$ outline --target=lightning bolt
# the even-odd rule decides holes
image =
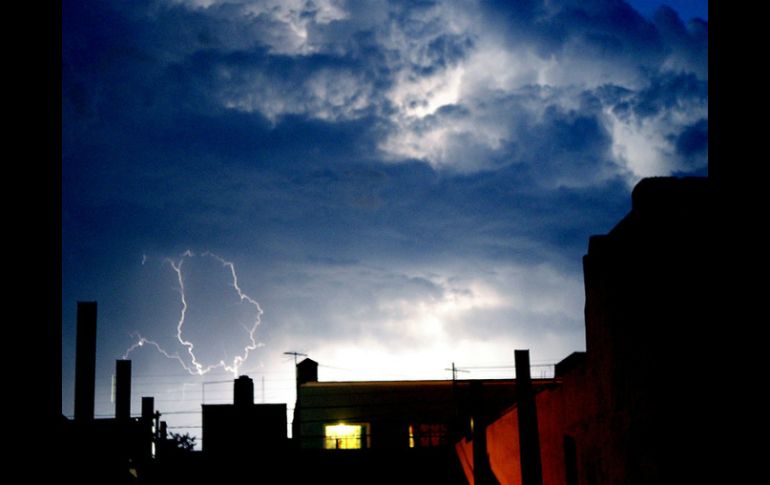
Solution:
[[[232,285],[238,294],[241,302],[246,301],[257,308],[257,315],[255,320],[250,329],[246,329],[248,333],[250,344],[245,347],[243,355],[236,356],[233,360],[233,367],[229,369],[226,365],[225,370],[231,371],[237,376],[237,369],[245,362],[250,352],[263,345],[255,340],[255,333],[261,321],[261,316],[263,312],[258,302],[253,299],[244,293],[238,285],[238,281],[236,271],[233,263],[225,260],[219,256],[207,251],[201,255],[212,257],[223,264],[225,267],[229,268],[232,278]]]
[[[138,340],[127,349],[121,359],[128,359],[129,355],[135,350],[140,347],[142,347],[146,344],[155,348],[156,350],[167,358],[173,360],[177,360],[191,375],[196,375],[195,371],[187,365],[181,357],[177,353],[171,354],[165,350],[156,342],[145,338],[138,334],[137,335]]]
[[[241,323],[248,335],[249,342],[244,348],[242,354],[234,357],[232,363],[228,364],[222,360],[215,364],[205,365],[198,361],[194,349],[194,344],[183,336],[183,332],[188,305],[186,300],[183,274],[182,270],[184,259],[194,257],[194,253],[189,249],[183,253],[177,262],[167,258],[163,261],[168,263],[177,275],[178,287],[182,306],[176,328],[177,341],[186,348],[192,365],[188,365],[177,353],[172,354],[163,349],[157,342],[147,339],[137,334],[138,340],[128,348],[124,354],[123,359],[127,359],[131,352],[147,344],[153,347],[168,359],[177,360],[189,374],[202,376],[217,368],[221,368],[237,377],[239,368],[248,358],[250,352],[265,345],[256,340],[255,335],[257,328],[260,324],[263,311],[258,302],[243,292],[239,285],[236,271],[233,263],[209,251],[204,252],[200,255],[210,257],[219,262],[228,269],[232,278],[231,286],[235,289],[241,302],[246,302],[256,307],[257,315],[250,328]]]

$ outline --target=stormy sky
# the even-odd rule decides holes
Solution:
[[[708,97],[707,2],[630,2],[602,0],[508,1],[156,0],[136,1],[64,2],[62,46],[62,187],[63,413],[72,415],[75,301],[99,301],[96,414],[111,414],[110,383],[115,361],[129,351],[134,367],[134,413],[141,395],[153,395],[172,426],[195,426],[204,389],[206,402],[230,402],[227,367],[254,377],[257,401],[265,378],[266,401],[293,403],[293,362],[282,352],[299,350],[321,363],[320,379],[448,378],[452,361],[473,371],[465,377],[504,376],[479,367],[511,365],[515,348],[529,348],[534,363],[552,363],[584,347],[582,261],[590,234],[606,233],[630,208],[630,189],[644,176],[707,175]]]

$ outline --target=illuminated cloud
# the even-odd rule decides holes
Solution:
[[[371,267],[364,269],[359,265],[303,267],[303,273],[292,280],[296,301],[313,309],[312,317],[302,316],[295,309],[277,308],[275,318],[284,326],[285,346],[296,346],[327,363],[359,362],[358,358],[373,350],[364,365],[382,375],[398,361],[404,373],[409,368],[402,359],[414,362],[420,359],[424,365],[414,366],[408,374],[416,379],[429,370],[440,370],[453,359],[471,362],[508,359],[515,344],[531,346],[544,359],[568,351],[581,331],[582,295],[580,283],[571,275],[547,265],[506,265],[481,273],[457,263],[447,263],[442,268],[408,274],[388,269]],[[466,352],[469,348],[482,349],[487,345],[487,352]],[[381,359],[374,358],[375,354],[389,357]]]
[[[255,1],[232,2],[183,0],[155,3],[145,16],[130,15],[152,59],[157,60],[161,78],[183,72],[191,81],[179,80],[204,109],[218,108],[262,115],[274,126],[291,116],[334,123],[363,119],[377,129],[375,145],[381,157],[389,161],[420,160],[435,168],[467,173],[520,163],[538,165],[534,152],[540,147],[521,134],[529,126],[540,126],[544,111],[557,109],[567,123],[573,110],[584,109],[575,102],[608,85],[626,90],[624,103],[641,104],[665,77],[692,76],[698,83],[707,83],[707,24],[696,19],[685,25],[671,8],[663,7],[650,19],[643,18],[624,2],[532,2],[497,5],[480,2],[429,2]],[[676,139],[707,111],[706,99],[681,92],[681,99],[656,118],[619,118],[615,104],[597,96],[599,106],[588,113],[613,141],[608,153],[574,151],[573,159],[607,157],[611,165],[592,181],[599,183],[614,175],[628,178],[630,182],[650,173],[672,173],[682,170],[677,158]],[[138,92],[153,92],[150,86]]]
[[[214,29],[215,37],[205,37],[205,39],[231,48],[243,45],[233,33],[248,34],[246,38],[268,47],[271,53],[280,54],[306,55],[318,50],[311,35],[311,29],[317,25],[324,25],[347,18],[347,14],[340,1],[330,0],[270,0],[258,1],[244,0],[240,1],[220,0],[167,0],[166,4],[170,6],[182,6],[195,14],[210,18],[214,26],[220,28]],[[239,30],[234,31],[233,26]]]
[[[453,65],[431,75],[395,85],[398,114],[394,122],[395,128],[380,146],[392,159],[407,158],[422,160],[437,168],[450,168],[464,173],[498,168],[505,164],[523,163],[538,164],[539,143],[531,143],[526,127],[533,126],[548,130],[543,124],[544,113],[558,111],[562,122],[569,123],[575,112],[593,117],[599,129],[593,136],[611,138],[612,150],[598,152],[568,145],[562,148],[573,152],[571,166],[582,158],[603,159],[601,173],[593,182],[601,182],[612,176],[626,177],[631,184],[644,176],[681,171],[674,140],[690,124],[706,116],[707,102],[701,91],[707,81],[705,65],[706,41],[703,23],[693,22],[689,31],[670,9],[662,9],[651,24],[620,3],[604,11],[590,8],[563,8],[556,2],[544,6],[533,16],[542,30],[540,36],[533,36],[529,26],[515,24],[501,33],[498,20],[481,18],[466,35],[474,41],[463,57]],[[624,89],[626,103],[640,105],[673,96],[659,88],[667,79],[690,76],[695,90],[676,92],[677,98],[653,117],[619,119],[613,111],[616,104],[594,94],[608,86]],[[583,184],[586,180],[560,176],[558,184]],[[580,100],[592,96],[597,106],[580,106]],[[557,146],[563,142],[557,133],[551,133],[550,143]],[[614,17],[622,18],[628,31],[619,29]]]
[[[581,260],[590,234],[605,233],[628,211],[630,186],[646,175],[706,175],[708,160],[708,23],[696,19],[685,23],[669,8],[644,18],[622,1],[299,1],[148,0],[133,2],[64,2],[62,20],[62,251],[63,379],[69,383],[74,363],[74,301],[96,299],[100,306],[99,369],[108,369],[136,340],[129,336],[136,331],[168,351],[170,359],[145,345],[133,351],[137,372],[182,373],[175,355],[192,365],[176,331],[180,308],[177,275],[167,266],[160,272],[152,255],[178,255],[188,248],[212,248],[237,264],[239,284],[265,311],[257,340],[267,347],[251,354],[241,370],[272,373],[287,370],[282,351],[306,351],[324,365],[369,369],[355,378],[383,375],[389,370],[415,377],[448,376],[447,365],[505,361],[515,348],[531,348],[533,359],[557,359],[584,346]],[[249,340],[239,324],[221,333],[225,346],[210,346],[210,327],[196,324],[221,313],[222,302],[191,286],[200,306],[192,309],[182,338],[194,343],[202,363],[231,362]],[[216,274],[217,295],[237,297],[220,262],[190,279],[191,284],[204,274]],[[201,376],[184,376],[198,390]],[[286,388],[291,393],[293,374],[289,364]]]

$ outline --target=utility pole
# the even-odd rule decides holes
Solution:
[[[461,372],[466,373],[470,372],[470,371],[462,369],[456,367],[454,362],[452,362],[452,366],[451,368],[447,368],[443,369],[452,372],[452,380],[455,381],[457,380],[457,373]]]
[[[453,361],[451,369],[446,367],[444,370],[451,370],[452,374],[452,395],[453,397],[455,410],[454,423],[452,427],[453,439],[457,439],[459,436],[459,431],[461,428],[461,417],[460,400],[458,394],[457,373],[462,372],[466,373],[470,371],[457,368]]]

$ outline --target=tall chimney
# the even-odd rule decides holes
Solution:
[[[116,360],[116,373],[115,396],[115,418],[121,420],[130,420],[131,387],[131,373],[132,365],[131,360]]]
[[[531,380],[529,354],[529,350],[515,350],[516,388],[518,415],[519,441],[522,485],[542,485],[542,475],[537,414],[535,398]]]
[[[292,439],[296,442],[298,446],[302,447],[302,415],[301,386],[309,382],[318,382],[318,363],[309,358],[307,358],[296,364],[296,399],[294,413],[294,418],[292,424]]]
[[[318,363],[311,359],[307,358],[297,364],[297,386],[310,382],[318,382]]]
[[[77,302],[76,364],[75,387],[75,420],[80,422],[94,420],[95,382],[96,338],[96,324],[97,302]]]
[[[245,375],[243,375],[234,381],[234,405],[240,407],[247,407],[254,404],[253,380]]]
[[[142,397],[141,402],[141,417],[142,421],[151,424],[154,418],[154,397]]]

